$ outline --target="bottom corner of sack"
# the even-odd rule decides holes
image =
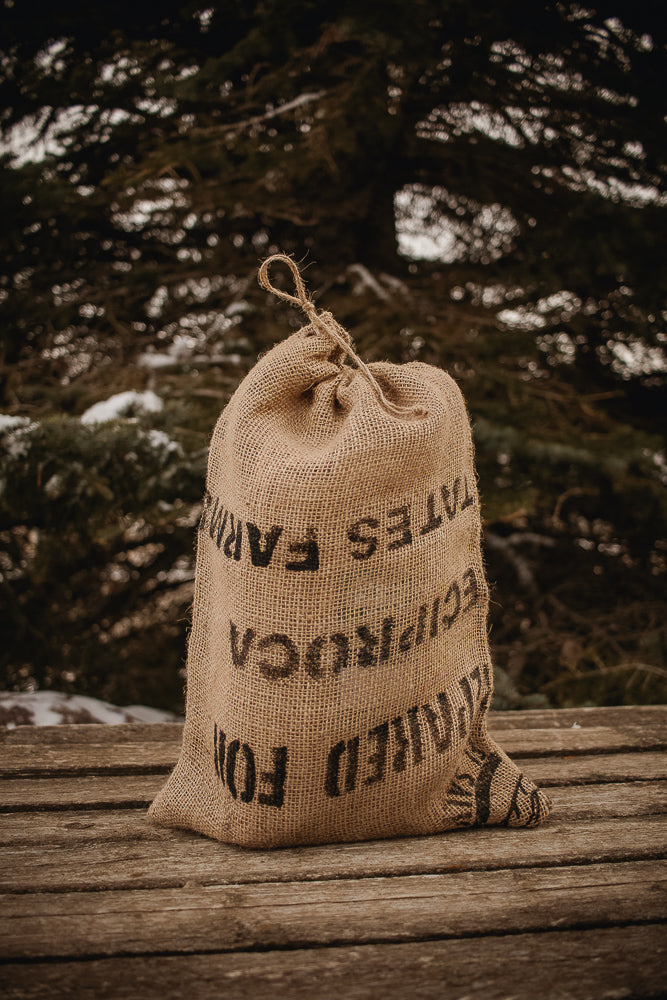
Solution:
[[[168,828],[189,831],[222,843],[236,847],[256,849],[269,849],[294,843],[291,839],[282,835],[280,830],[263,821],[258,816],[240,816],[234,804],[224,803],[221,799],[217,783],[199,763],[186,758],[179,761],[166,783],[154,798],[147,811],[148,819],[155,824]]]
[[[488,735],[482,742],[470,744],[447,791],[444,810],[448,829],[478,826],[535,827],[547,820],[553,804],[550,796],[535,784]]]
[[[187,760],[181,760],[151,803],[147,812],[149,820],[162,827],[187,830],[220,840],[224,840],[220,830],[215,801],[204,775]]]

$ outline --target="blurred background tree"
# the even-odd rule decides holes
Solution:
[[[365,359],[421,360],[448,368],[465,393],[474,425],[492,593],[491,636],[497,672],[497,706],[667,701],[665,608],[667,484],[665,449],[666,48],[660,4],[606,0],[593,7],[517,0],[477,6],[457,0],[198,2],[59,4],[37,18],[28,5],[2,0],[0,32],[0,187],[3,209],[0,327],[3,392],[0,420],[0,663],[6,688],[46,687],[180,709],[188,607],[192,597],[194,528],[199,513],[208,438],[218,413],[256,357],[301,322],[256,287],[258,260],[279,249],[306,261],[308,285],[350,331]]]

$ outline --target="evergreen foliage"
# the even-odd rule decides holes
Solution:
[[[7,687],[47,686],[172,708],[180,705],[187,610],[192,591],[192,549],[209,435],[217,414],[255,357],[301,321],[256,288],[257,261],[277,249],[310,261],[306,280],[349,330],[366,359],[422,360],[444,366],[459,380],[473,417],[494,601],[490,632],[501,679],[497,707],[547,697],[552,703],[666,701],[664,586],[666,574],[665,347],[666,170],[664,100],[667,49],[659,4],[603,0],[594,8],[517,0],[481,5],[445,0],[209,2],[165,1],[158,7],[103,0],[86,8],[66,0],[38,18],[28,5],[5,0],[0,7],[0,191],[3,213],[0,313],[3,413],[24,420],[0,422],[0,620],[8,639],[0,654]],[[91,425],[79,419],[91,406],[124,390],[155,390],[165,409]]]

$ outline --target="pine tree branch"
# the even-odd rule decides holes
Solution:
[[[263,114],[254,116],[234,123],[192,129],[190,134],[194,136],[212,136],[235,131],[281,116],[314,101],[318,100],[326,94],[326,89],[315,92],[305,92],[298,97],[275,108],[270,109]]]

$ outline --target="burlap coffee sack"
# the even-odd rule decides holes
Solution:
[[[229,843],[263,847],[432,833],[476,824],[535,825],[547,815],[551,802],[516,767],[486,732],[493,677],[486,632],[488,596],[480,546],[481,524],[470,427],[462,394],[447,373],[422,363],[364,365],[353,353],[348,336],[328,313],[317,313],[290,258],[279,256],[262,265],[263,284],[306,309],[311,323],[272,349],[248,374],[219,418],[211,443],[204,508],[199,528],[193,624],[189,645],[186,718],[181,759],[149,811],[163,825],[188,828]],[[267,266],[277,258],[294,270],[296,298],[271,288]],[[357,368],[342,363],[350,355]]]

